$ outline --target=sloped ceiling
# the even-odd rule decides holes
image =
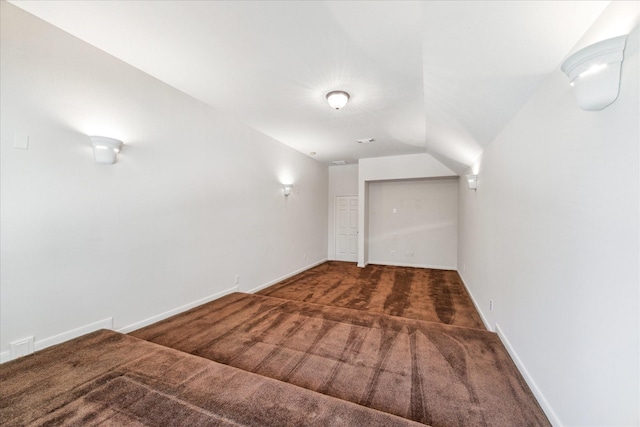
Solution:
[[[427,152],[460,174],[474,161],[528,99],[547,74],[558,71],[559,64],[609,2],[605,1],[426,1],[422,2],[382,1],[145,1],[29,1],[10,2],[186,93],[249,124],[268,135],[326,164],[338,159],[353,163],[362,158]],[[339,88],[352,94],[349,104],[339,111],[332,110],[325,101],[325,93]],[[375,138],[375,144],[357,144],[355,139]]]

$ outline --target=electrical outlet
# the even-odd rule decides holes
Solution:
[[[491,298],[489,301],[489,310],[492,311],[493,311],[493,301]]]
[[[306,252],[304,255],[303,253],[303,260],[306,260],[307,258]]]
[[[10,343],[10,356],[12,360],[32,353],[34,352],[34,337],[30,336],[21,340],[18,340]]]
[[[393,250],[391,250],[391,256],[395,256],[395,251]]]
[[[235,275],[235,279],[234,282],[235,284],[239,284],[240,282],[240,275]]]

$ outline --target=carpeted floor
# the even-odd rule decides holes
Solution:
[[[10,362],[0,365],[0,426],[187,426],[191,427],[208,426],[411,426],[419,424],[407,420],[204,359],[111,331],[99,331]]]
[[[110,331],[100,331],[0,365],[0,425],[17,426],[25,425],[268,426],[405,426],[425,424],[435,427],[472,426],[549,426],[550,424],[495,333],[486,331],[456,272],[372,265],[362,270],[349,263],[328,262],[255,294],[235,293],[134,332],[129,336]]]
[[[491,332],[360,311],[251,294],[235,293],[132,333],[136,337],[365,406],[434,426],[547,426],[548,421],[496,335]]]
[[[485,329],[483,324],[457,272],[453,271],[404,267],[369,265],[364,268],[359,268],[353,263],[329,261],[259,292],[262,295],[372,312],[402,317],[436,322],[472,328]]]

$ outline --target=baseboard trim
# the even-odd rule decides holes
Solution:
[[[246,293],[255,293],[259,291],[275,284],[279,282],[287,279],[303,272],[310,269],[322,264],[328,261],[326,257],[325,259],[319,261],[311,264],[288,274],[273,280],[269,282],[258,286],[250,290],[246,291]]]
[[[432,269],[445,270],[456,271],[456,267],[425,264],[398,263],[392,263],[377,261],[368,261],[368,264],[382,265],[389,266],[408,267],[419,268]]]
[[[224,290],[165,312],[126,326],[118,329],[117,331],[123,333],[128,333],[152,324],[159,321],[222,297],[231,293],[239,291],[239,286],[234,287]],[[36,351],[64,342],[95,331],[101,329],[113,329],[113,317],[105,319],[35,342],[34,349]],[[288,278],[324,263],[328,260],[324,259],[276,279],[255,288],[246,293],[254,293]],[[4,363],[12,359],[10,351],[0,352],[0,363]]]
[[[531,390],[546,415],[553,426],[560,426],[564,425],[560,421],[554,410],[546,399],[534,380],[531,376],[522,362],[506,336],[500,327],[498,323],[496,323],[495,328],[498,336]]]
[[[489,331],[494,332],[496,331],[490,324],[487,318],[485,317],[481,308],[466,282],[462,274],[458,270],[458,275],[459,275],[463,284],[473,303],[476,310],[479,314],[484,325]]]
[[[38,351],[46,348],[78,337],[101,329],[113,329],[113,318],[110,317],[105,319],[88,324],[44,339],[43,340],[35,341],[34,346],[34,351]],[[4,352],[0,353],[0,364],[11,360],[11,355],[9,350]]]
[[[531,390],[549,420],[553,426],[561,426],[563,425],[529,373],[525,366],[520,359],[506,336],[497,322],[493,328],[487,319],[484,315],[477,301],[466,282],[462,274],[458,271],[460,278],[484,324],[488,330],[496,333],[509,354],[511,358],[514,362],[518,370]]]
[[[125,334],[152,324],[172,316],[217,299],[234,292],[238,292],[238,286],[235,286],[200,299],[159,314],[121,328],[116,331]]]

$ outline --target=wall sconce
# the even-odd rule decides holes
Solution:
[[[292,190],[293,185],[283,185],[283,192],[285,197],[290,195]]]
[[[466,175],[466,177],[469,191],[470,190],[474,190],[474,192],[477,188],[477,181],[478,175],[472,174],[468,174],[470,175]]]
[[[623,52],[625,47],[627,35],[609,39],[596,43],[578,51],[565,60],[560,68],[570,78],[570,84],[573,88],[577,103],[581,109],[589,111],[597,111],[603,109],[615,101],[618,96],[619,91],[621,64],[623,60]]]
[[[94,149],[95,161],[101,164],[111,164],[115,163],[116,157],[124,142],[112,138],[100,136],[90,136]]]

